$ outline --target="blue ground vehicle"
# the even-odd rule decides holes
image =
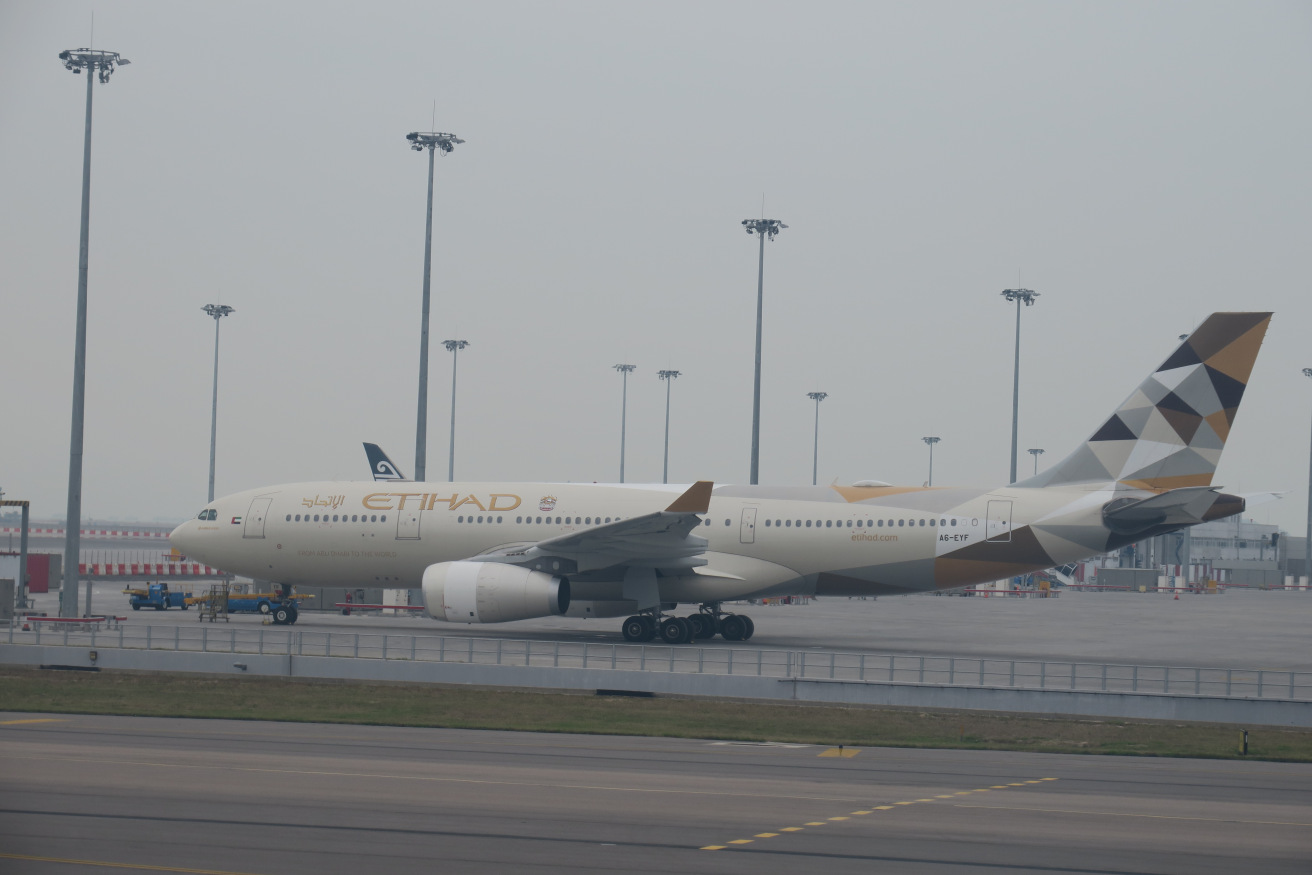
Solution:
[[[143,607],[152,608],[156,610],[165,610],[171,607],[178,607],[186,611],[189,605],[188,600],[192,594],[179,589],[170,591],[168,583],[149,583],[145,589],[130,589],[122,591],[130,596],[130,604],[133,610],[139,610]]]

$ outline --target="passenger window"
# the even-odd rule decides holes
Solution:
[[[557,517],[555,519],[555,523],[558,525],[562,524],[561,523],[561,517]]]
[[[377,522],[377,516],[373,515],[370,519],[371,522]]]
[[[771,526],[771,522],[768,518],[765,522],[765,527],[769,527]]]
[[[464,517],[465,516],[462,515],[458,516],[458,523],[463,523],[464,521]]]
[[[952,518],[950,523],[953,528],[957,525],[957,520],[956,518]]]
[[[731,520],[727,518],[725,520],[725,526],[727,526],[731,525]]]
[[[499,525],[502,522],[503,518],[499,515],[496,520],[496,521]]]
[[[852,527],[853,524],[851,520],[847,520],[846,527]]]
[[[825,523],[826,527],[832,527],[833,523],[833,521],[828,519]]]
[[[387,521],[387,517],[385,514],[380,517],[380,521],[384,523]]]
[[[806,527],[811,527],[812,525],[812,521],[807,519],[806,523]]]
[[[333,515],[333,522],[335,522],[339,521],[339,515]]]
[[[905,519],[898,519],[897,523],[899,527],[904,527],[905,525]]]

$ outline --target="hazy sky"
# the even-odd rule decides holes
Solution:
[[[1269,309],[1277,312],[1215,482],[1235,491],[1290,490],[1253,517],[1302,530],[1307,499],[1312,315],[1307,266],[1312,245],[1312,6],[1304,2],[528,3],[0,2],[0,333],[5,361],[0,424],[0,486],[47,519],[65,514],[85,87],[55,56],[91,41],[133,61],[95,92],[84,516],[171,520],[194,514],[206,501],[214,324],[199,308],[212,301],[237,308],[222,324],[217,492],[295,480],[368,476],[361,441],[378,441],[412,474],[427,157],[406,148],[405,133],[435,126],[469,141],[437,163],[428,465],[431,480],[446,476],[451,356],[437,342],[462,337],[457,478],[610,481],[618,477],[621,378],[610,366],[630,362],[627,479],[660,480],[665,391],[655,372],[672,367],[671,480],[748,481],[757,249],[739,222],[765,213],[792,226],[766,249],[762,483],[809,483],[815,390],[830,393],[821,406],[820,481],[923,483],[933,434],[936,484],[998,485],[1008,477],[1014,310],[998,293],[1020,283],[1042,295],[1023,315],[1020,448],[1043,447],[1051,464],[1079,443],[1212,310]]]

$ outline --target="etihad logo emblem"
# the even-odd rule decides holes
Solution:
[[[555,496],[548,495],[541,498],[539,507],[542,512],[551,512],[555,507],[557,500]]]

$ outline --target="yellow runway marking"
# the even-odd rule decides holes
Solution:
[[[948,799],[956,801],[957,797],[977,792],[990,792],[982,788],[972,791],[960,791],[912,801],[901,801],[885,805],[872,806],[868,809],[853,811],[850,816],[838,816],[830,817],[825,821],[806,822],[805,827],[779,827],[778,832],[767,832],[756,834],[755,838],[769,838],[778,837],[780,833],[790,833],[802,831],[807,827],[817,827],[832,823],[851,820],[853,816],[869,815],[876,811],[891,811],[897,807]],[[995,785],[992,789],[1022,788],[1045,782],[1059,780],[1055,778],[1037,779],[1003,785]],[[1041,811],[1062,811],[1057,809],[1026,808],[1008,809],[1004,806],[973,805],[957,802],[954,807],[975,808],[998,808],[1006,810]],[[739,845],[753,843],[753,839],[730,840],[729,845]],[[726,849],[727,845],[711,845],[700,848],[704,850],[717,850]],[[1166,817],[1166,819],[1177,819],[1186,820],[1195,818]]]
[[[129,869],[141,871],[184,873],[191,875],[249,875],[249,873],[242,873],[223,870],[177,867],[92,860],[50,857],[44,856],[0,853],[0,859],[5,859],[109,868]]]
[[[832,757],[851,758],[856,756],[860,751],[859,749],[849,748],[838,748],[837,747],[827,749],[818,754],[819,757]]]
[[[4,721],[0,721],[0,726],[49,723],[56,722],[68,722],[67,720],[56,718],[34,718],[30,719],[21,719]]]

